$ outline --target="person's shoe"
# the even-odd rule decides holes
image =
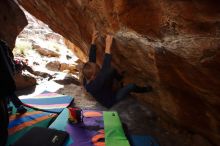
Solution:
[[[22,106],[18,107],[16,113],[23,114],[28,111],[27,110],[27,109],[23,107],[25,106],[21,105]]]

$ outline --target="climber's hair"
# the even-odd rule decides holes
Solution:
[[[100,70],[100,68],[96,63],[90,62],[86,62],[88,63],[85,63],[82,69],[82,73],[84,78],[88,81],[91,81],[93,78],[94,77],[97,75]]]

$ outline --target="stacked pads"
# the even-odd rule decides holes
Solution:
[[[74,124],[69,123],[68,121],[69,113],[68,109],[64,109],[63,111],[57,118],[49,127],[50,128],[65,131],[69,133],[69,137],[67,141],[66,142],[65,146],[119,146],[130,146],[130,145],[125,135],[118,115],[117,112],[105,112],[90,110],[84,110],[83,113],[84,117],[82,123]]]
[[[63,112],[62,111],[62,110],[70,105],[73,101],[73,97],[67,95],[63,95],[55,93],[53,93],[45,91],[45,92],[42,93],[38,95],[30,97],[21,97],[20,99],[24,104],[25,106],[36,109],[36,110],[40,110],[48,112],[57,113]]]
[[[38,95],[30,97],[24,97],[20,98],[22,102],[26,105],[27,112],[21,115],[17,114],[16,115],[15,107],[13,107],[12,115],[9,118],[9,124],[8,128],[9,136],[7,145],[13,144],[16,141],[20,138],[33,127],[42,127],[47,128],[56,118],[63,110],[65,108],[69,106],[73,101],[73,97],[65,95],[63,95],[55,93],[47,92],[47,91]]]
[[[82,123],[74,124],[69,123],[68,120],[69,115],[69,111],[68,109],[64,109],[63,111],[57,118],[49,127],[50,128],[58,130],[65,131],[69,133],[69,137],[66,142],[64,146],[159,146],[158,142],[152,137],[151,136],[141,135],[129,135],[129,141],[125,135],[121,121],[117,112],[105,112],[94,110],[83,110],[83,114],[84,118]]]
[[[131,136],[130,143],[124,133],[121,122],[119,116],[117,112],[105,112],[94,110],[83,110],[83,122],[76,124],[72,124],[68,121],[69,115],[69,111],[66,107],[70,105],[73,100],[73,98],[69,96],[57,94],[56,93],[45,92],[41,94],[33,97],[21,98],[22,102],[27,106],[33,108],[33,109],[28,108],[28,112],[20,116],[16,115],[12,115],[10,118],[9,131],[9,135],[8,145],[13,143],[19,139],[33,127],[41,127],[59,130],[66,131],[69,135],[64,145],[67,146],[131,146],[148,146],[158,146],[157,142],[152,137],[144,136]]]
[[[27,108],[27,112],[21,115],[18,115],[14,114],[10,116],[9,121],[8,132],[9,136],[7,145],[13,144],[16,141],[20,138],[33,127],[48,127],[53,120],[54,122],[55,118],[59,115],[52,113],[47,112],[32,110],[34,109]],[[13,113],[15,113],[14,111]]]

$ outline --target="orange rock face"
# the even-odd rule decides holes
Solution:
[[[7,42],[11,49],[13,49],[15,42],[17,36],[27,23],[27,22],[26,18],[23,12],[14,1],[6,0],[1,0],[0,3],[0,24],[1,28],[0,35],[0,39],[5,40],[3,41]]]
[[[141,85],[148,83],[154,85],[154,93],[137,96],[143,101],[151,104],[158,113],[162,113],[176,122],[194,132],[202,134],[208,138],[213,142],[219,145],[220,133],[220,46],[220,2],[217,0],[190,0],[178,0],[174,1],[170,0],[89,0],[61,0],[57,1],[51,0],[18,0],[21,5],[32,14],[46,23],[55,31],[59,33],[81,49],[82,53],[88,55],[92,32],[95,27],[100,32],[101,36],[97,43],[98,47],[98,62],[101,64],[103,57],[104,37],[106,33],[113,33],[115,40],[113,47],[113,64],[122,71],[126,71],[126,82],[134,82]]]

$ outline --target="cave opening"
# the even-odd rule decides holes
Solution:
[[[44,91],[48,91],[55,92],[60,89],[64,88],[64,85],[74,83],[79,86],[79,73],[77,67],[79,60],[76,56],[71,50],[65,43],[66,39],[52,30],[47,25],[30,14],[26,10],[22,9],[28,21],[28,25],[23,29],[17,37],[14,50],[13,51],[14,59],[16,66],[16,70],[17,72],[15,76],[17,82],[17,86],[18,94],[22,94],[27,93],[37,94]]]

